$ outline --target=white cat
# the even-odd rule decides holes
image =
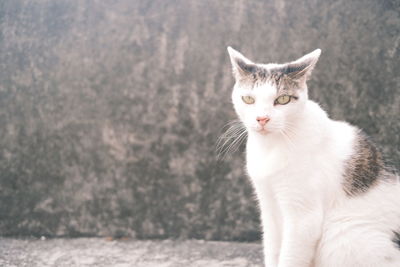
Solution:
[[[398,175],[385,166],[380,153],[364,134],[359,129],[344,122],[331,120],[318,104],[308,99],[306,81],[320,56],[321,50],[316,50],[295,61],[284,64],[258,64],[254,63],[232,48],[228,47],[236,82],[232,94],[232,99],[236,113],[247,130],[248,137],[246,149],[247,171],[255,189],[261,211],[265,265],[271,267],[400,267],[400,188]]]

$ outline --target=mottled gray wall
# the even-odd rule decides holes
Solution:
[[[118,0],[57,0],[0,0],[0,235],[111,235],[157,238],[172,237],[218,239],[253,239],[258,237],[258,215],[251,188],[243,172],[243,154],[239,152],[224,161],[216,161],[214,146],[224,124],[235,117],[230,102],[230,93],[233,82],[226,46],[231,45],[252,59],[263,62],[292,60],[318,47],[324,51],[309,85],[311,97],[319,102],[335,119],[345,119],[365,129],[391,158],[396,166],[400,167],[399,136],[400,78],[399,74],[400,20],[400,6],[398,0],[342,0],[336,1],[314,0],[227,1],[165,0],[144,1]]]

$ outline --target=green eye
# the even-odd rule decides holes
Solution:
[[[291,96],[287,95],[283,95],[279,96],[275,101],[275,105],[276,104],[284,105],[290,102],[291,98]]]
[[[243,103],[244,102],[247,104],[253,104],[255,103],[255,99],[251,96],[242,96]]]

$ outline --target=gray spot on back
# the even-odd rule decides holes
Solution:
[[[368,138],[366,135],[360,132],[357,136],[355,151],[348,161],[346,165],[344,176],[344,190],[348,196],[352,196],[360,194],[366,191],[378,183],[378,180],[386,179],[388,177],[394,176],[388,170],[384,163],[382,155],[372,142]]]
[[[392,240],[395,244],[398,249],[400,250],[400,233],[398,232],[394,232],[394,238],[393,236]]]

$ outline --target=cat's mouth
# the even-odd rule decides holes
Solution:
[[[256,131],[257,132],[263,135],[265,135],[271,132],[269,131],[263,127],[261,128],[257,128]]]

